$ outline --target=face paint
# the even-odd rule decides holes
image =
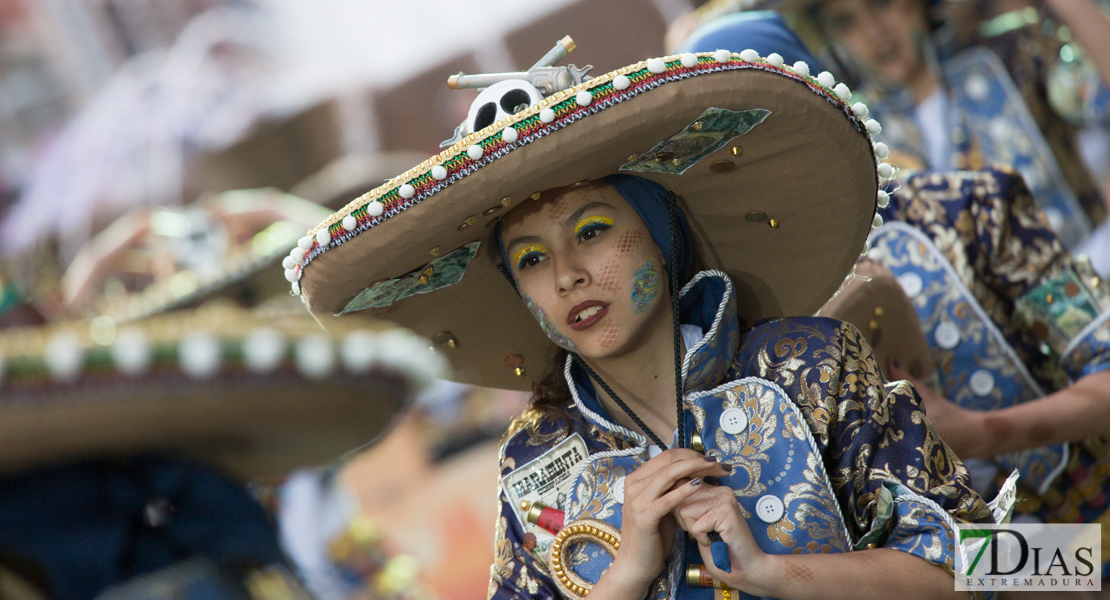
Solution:
[[[561,334],[555,327],[541,307],[539,307],[528,295],[523,295],[524,301],[545,334],[555,343],[561,347],[575,353],[579,352],[577,346],[570,340]]]
[[[633,276],[631,287],[631,300],[636,314],[641,314],[646,311],[658,294],[661,282],[661,278],[658,264],[654,260],[649,258],[637,269]]]
[[[575,237],[581,240],[583,236],[593,232],[598,232],[606,230],[612,227],[614,222],[613,219],[603,216],[594,216],[582,220],[576,225],[574,231]]]
[[[543,261],[543,256],[547,249],[542,246],[537,244],[529,244],[517,252],[514,257],[514,263],[517,267],[517,271],[522,270],[527,266],[526,262],[537,256]]]

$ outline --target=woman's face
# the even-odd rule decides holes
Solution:
[[[821,6],[821,16],[823,24],[833,38],[843,45],[855,59],[885,82],[902,85],[907,84],[916,71],[925,65],[917,40],[926,33],[927,26],[924,10],[924,0],[827,0]]]
[[[597,182],[542,192],[540,200],[529,200],[507,216],[502,224],[502,242],[521,295],[547,335],[559,345],[588,358],[604,358],[624,355],[646,340],[652,327],[662,322],[670,326],[670,319],[660,314],[670,309],[665,264],[661,252],[635,210],[608,184]]]

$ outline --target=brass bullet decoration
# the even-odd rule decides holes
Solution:
[[[694,131],[699,131],[702,129],[703,125],[701,121],[696,121],[691,126]]]
[[[877,306],[874,310],[874,314],[876,317],[880,317],[884,314],[884,310],[881,306]]]
[[[773,229],[777,229],[779,224],[778,220],[774,219],[770,219],[768,222],[769,226]]]
[[[516,376],[520,377],[524,376],[526,372],[524,368],[522,367],[517,367],[513,369]]]
[[[501,204],[506,207],[510,205],[511,203],[511,197],[507,196],[501,200]]]
[[[730,153],[734,156],[739,156],[741,155],[743,151],[742,147],[737,146],[733,146],[732,148],[731,146]]]
[[[1045,301],[1048,305],[1053,303],[1055,299],[1053,294],[1047,294],[1045,297]]]
[[[541,196],[541,192],[536,192],[532,194],[531,193],[530,198],[533,200],[539,200]]]
[[[438,257],[440,255],[440,251],[441,251],[439,246],[436,246],[429,250],[429,254],[434,257]]]

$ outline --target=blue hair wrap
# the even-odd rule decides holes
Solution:
[[[737,52],[747,49],[756,50],[762,57],[776,52],[782,56],[786,65],[791,65],[798,61],[805,61],[813,74],[824,70],[817,59],[777,12],[771,11],[753,11],[732,14],[714,20],[699,28],[679,46],[678,52],[711,52],[721,48]]]
[[[671,258],[670,204],[670,192],[657,183],[637,176],[618,174],[613,174],[600,179],[613,187],[641,218],[655,243],[661,250],[665,261],[669,269]],[[678,262],[679,282],[684,283],[690,279],[693,260],[693,239],[684,213],[679,207],[678,214],[679,235]],[[515,287],[515,281],[501,235],[500,221],[496,229],[496,237],[504,265],[504,272]]]

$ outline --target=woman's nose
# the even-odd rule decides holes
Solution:
[[[572,260],[556,261],[556,282],[559,293],[566,293],[582,287],[588,286],[590,282],[590,276],[587,270]]]

